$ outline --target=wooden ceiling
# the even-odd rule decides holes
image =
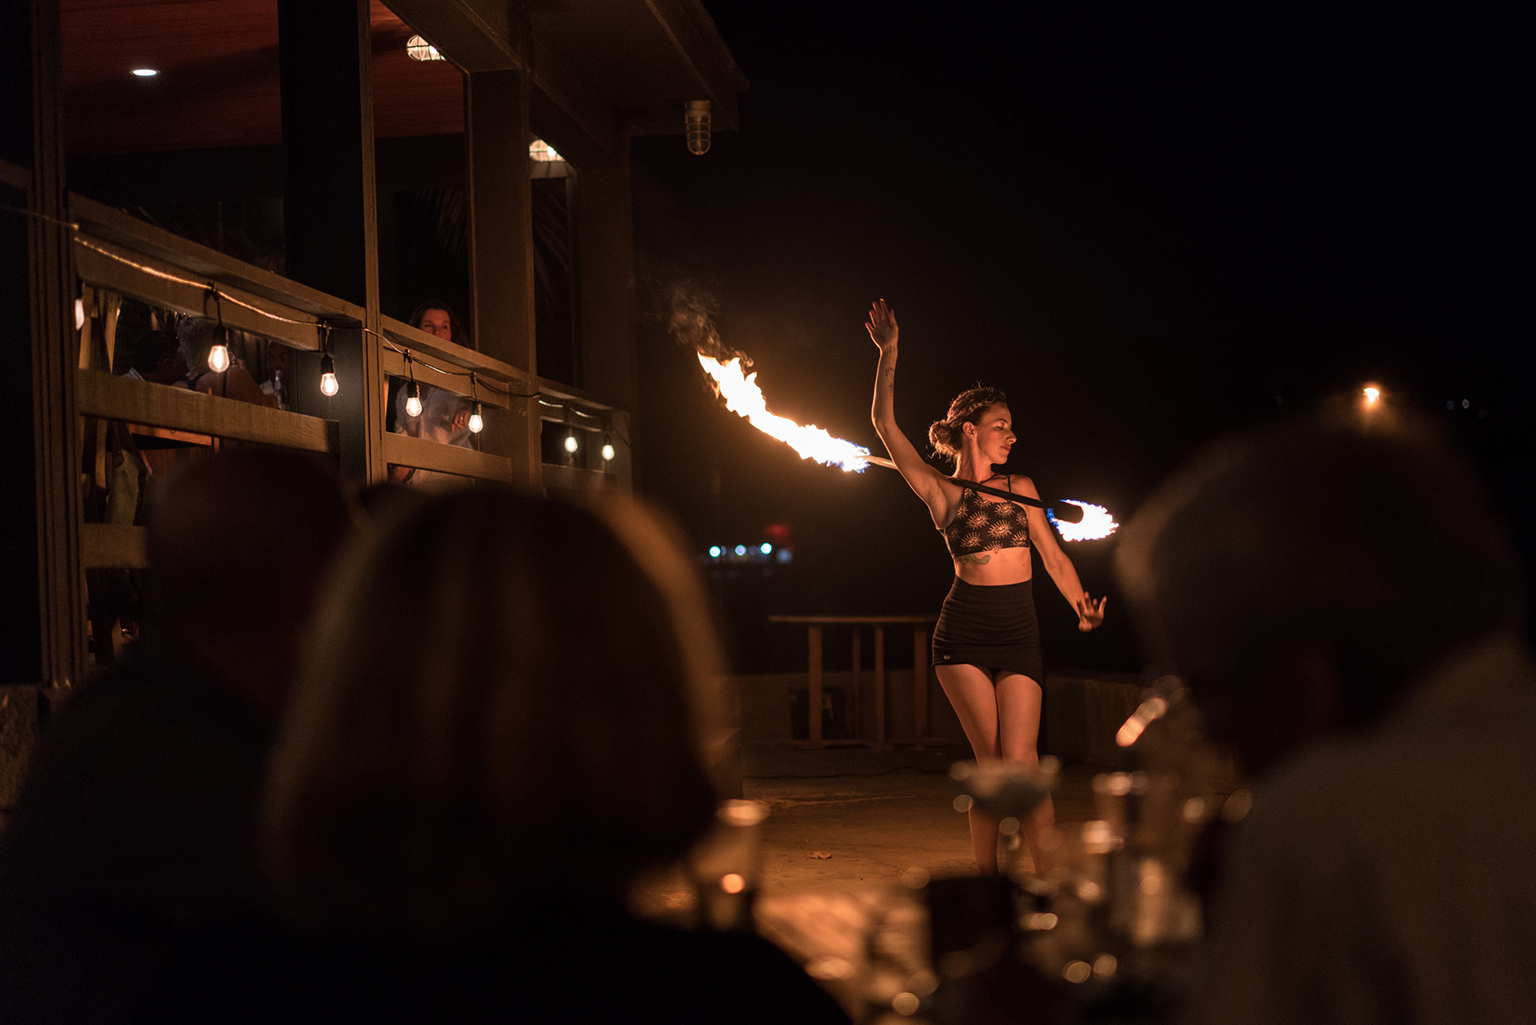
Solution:
[[[277,7],[275,0],[61,0],[63,70],[69,151],[83,155],[274,145],[281,141]],[[382,138],[437,135],[463,132],[463,75],[450,61],[419,62],[406,56],[405,41],[413,32],[378,0],[370,4],[372,38],[375,135]],[[160,72],[153,78],[134,77],[133,70],[147,66]]]

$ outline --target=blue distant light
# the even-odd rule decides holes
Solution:
[[[771,543],[765,542],[759,546],[759,551],[764,555],[769,555],[773,552],[773,547]]]
[[[738,556],[744,556],[747,550],[744,545],[737,545],[735,548],[735,554]]]
[[[722,548],[719,546],[711,546],[708,551],[709,556],[712,558],[719,558],[722,553]]]

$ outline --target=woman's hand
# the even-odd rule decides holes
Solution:
[[[880,298],[872,306],[866,326],[872,340],[882,352],[896,347],[898,336],[898,326],[894,313],[889,309],[884,300]]]
[[[1080,601],[1074,604],[1079,618],[1078,629],[1083,632],[1088,632],[1103,624],[1104,618],[1104,610],[1107,600],[1107,596],[1095,602],[1085,590]]]

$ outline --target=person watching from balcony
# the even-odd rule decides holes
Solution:
[[[291,352],[289,347],[275,340],[268,339],[265,348],[265,378],[259,386],[263,393],[274,400],[277,408],[286,410],[291,408]]]
[[[717,793],[711,779],[725,752],[719,656],[702,588],[681,548],[653,514],[630,499],[590,508],[530,497],[499,486],[449,491],[401,510],[349,552],[321,609],[301,679],[274,753],[266,804],[275,884],[297,922],[334,943],[318,967],[336,989],[313,1009],[335,1006],[347,1020],[784,1023],[847,1022],[840,1008],[782,952],[756,935],[685,930],[639,920],[625,909],[626,896],[641,873],[679,860],[715,818]]]
[[[1256,778],[1252,809],[1236,828],[1220,876],[1207,964],[1190,1020],[1198,1025],[1327,1025],[1350,1022],[1439,1023],[1536,1021],[1536,873],[1531,870],[1536,835],[1536,674],[1522,636],[1524,594],[1516,554],[1492,503],[1471,470],[1429,427],[1388,407],[1313,416],[1219,445],[1162,487],[1123,531],[1116,568],[1148,655],[1186,682],[1212,736],[1229,743]]]
[[[215,371],[209,365],[209,355],[214,345],[225,344],[225,330],[221,324],[208,318],[192,317],[183,319],[176,330],[182,356],[188,369],[186,380],[189,387],[193,390],[276,409],[277,403],[272,396],[265,394],[246,368],[231,357],[230,365],[223,371]]]
[[[413,417],[408,408],[410,388],[403,383],[396,393],[394,407],[394,432],[426,440],[468,448],[473,447],[469,423],[474,403],[454,392],[417,380],[421,412]],[[463,344],[466,337],[462,323],[447,304],[435,299],[422,302],[407,322],[423,331],[447,341]],[[390,480],[414,485],[439,484],[456,480],[452,475],[421,469],[397,465],[390,468]]]

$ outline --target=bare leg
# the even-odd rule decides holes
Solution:
[[[1002,671],[997,675],[995,687],[999,738],[999,754],[1003,759],[1023,763],[1032,769],[1038,766],[1037,740],[1040,726],[1043,692],[1040,684],[1031,678],[1014,672]],[[1024,837],[1037,875],[1045,876],[1052,867],[1055,828],[1054,805],[1048,796],[1034,811],[1029,820],[1024,823]]]
[[[974,665],[944,665],[935,667],[935,673],[962,725],[978,763],[997,759],[1000,755],[999,736],[998,696],[989,673]],[[998,822],[973,806],[969,812],[969,823],[977,868],[984,874],[996,874],[997,868]]]

